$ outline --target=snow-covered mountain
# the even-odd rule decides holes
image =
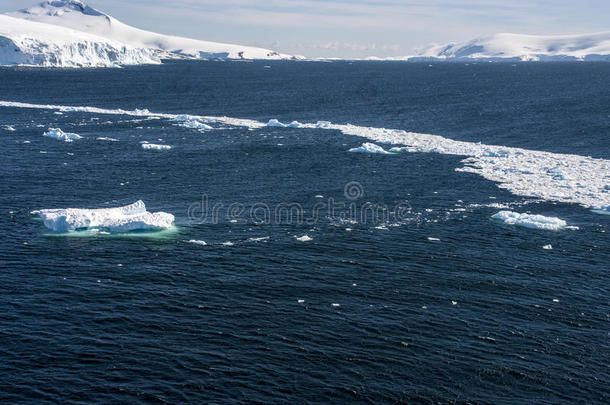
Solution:
[[[492,60],[549,61],[577,60],[582,61],[610,61],[610,32],[582,35],[542,36],[511,34],[506,33],[475,39],[471,41],[430,47],[425,49],[416,56],[408,58],[409,60],[426,59],[451,60]]]
[[[50,67],[110,67],[124,65],[149,64],[156,64],[161,63],[158,54],[154,50],[133,47],[119,42],[83,32],[61,27],[18,19],[4,15],[0,15],[0,65],[24,65]]]
[[[160,58],[221,59],[289,59],[294,57],[266,49],[204,41],[159,34],[134,28],[121,22],[110,16],[88,6],[79,0],[47,0],[31,8],[0,15],[0,65],[14,65],[21,64],[65,67],[88,66],[108,66],[149,63],[160,63]]]

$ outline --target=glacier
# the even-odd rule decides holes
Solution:
[[[15,18],[5,15],[0,15],[0,65],[9,66],[19,65],[32,66],[69,68],[86,67],[116,67],[124,65],[157,64],[161,63],[160,58],[154,50],[135,47],[87,33],[66,28]]]
[[[174,215],[163,212],[151,213],[147,211],[144,202],[140,200],[132,204],[116,208],[88,209],[69,208],[65,209],[44,209],[37,212],[43,221],[45,226],[52,231],[61,233],[95,229],[115,233],[121,233],[140,230],[160,230],[172,228],[174,221]]]
[[[115,67],[125,65],[160,64],[162,59],[267,59],[271,60],[298,59],[296,57],[261,48],[211,42],[149,32],[125,24],[110,16],[87,5],[79,0],[47,0],[33,7],[0,15],[0,65],[24,65],[50,67]]]

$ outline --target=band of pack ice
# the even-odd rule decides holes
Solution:
[[[579,204],[603,214],[610,212],[610,160],[569,154],[564,154],[510,147],[454,140],[436,135],[409,132],[397,129],[367,127],[348,124],[336,124],[326,121],[319,121],[315,123],[299,123],[295,121],[293,128],[335,130],[347,135],[362,137],[379,144],[396,145],[388,150],[389,154],[406,153],[433,153],[464,156],[463,167],[457,167],[456,171],[478,174],[517,195],[553,201]],[[15,108],[46,109],[67,112],[85,112],[101,114],[164,118],[169,120],[184,119],[184,114],[154,113],[144,109],[131,110],[115,109],[106,109],[89,106],[71,106],[36,104],[0,100],[0,107]],[[253,130],[269,126],[263,122],[247,119],[224,117],[190,115],[188,119],[233,126],[246,127]],[[379,145],[370,144],[363,147],[367,152],[383,150]],[[276,120],[271,120],[273,127],[284,128],[290,126]]]
[[[277,53],[267,49],[211,42],[158,34],[131,27],[103,13],[88,6],[79,0],[47,0],[34,7],[0,15],[0,65],[28,65],[50,67],[113,67],[123,65],[159,64],[163,58],[204,59],[289,59],[294,57]]]
[[[140,230],[157,230],[168,229],[172,227],[175,219],[172,214],[161,212],[151,213],[147,211],[144,202],[140,200],[132,204],[115,208],[93,209],[79,209],[75,208],[59,209],[45,209],[38,212],[46,227],[56,232],[68,232],[93,229],[115,233],[122,233]]]

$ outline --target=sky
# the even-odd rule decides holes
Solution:
[[[84,0],[87,4],[132,26],[157,32],[213,41],[270,48],[284,53],[304,55],[310,57],[328,57],[407,56],[427,45],[462,41],[501,32],[529,34],[577,34],[610,31],[610,0],[328,0]],[[41,2],[34,0],[0,0],[0,12],[14,11]]]

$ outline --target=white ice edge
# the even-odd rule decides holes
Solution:
[[[452,140],[436,135],[409,132],[402,130],[359,126],[348,124],[336,124],[326,121],[319,121],[315,123],[294,124],[293,128],[335,130],[347,135],[359,136],[377,143],[403,146],[391,148],[389,153],[408,152],[422,152],[464,156],[463,165],[455,171],[476,174],[494,182],[499,183],[499,187],[519,196],[536,198],[544,200],[578,204],[601,212],[610,207],[610,160],[570,154],[564,154],[518,148]],[[180,114],[153,113],[146,109],[140,110],[107,109],[85,106],[70,106],[0,101],[0,107],[43,109],[55,110],[65,112],[76,112],[156,118],[175,120],[187,115]],[[192,120],[198,120],[205,123],[215,123],[252,129],[268,128],[270,123],[263,123],[255,120],[223,117],[188,115]],[[289,127],[276,120],[271,120],[271,127]]]
[[[71,232],[79,230],[87,230],[96,229],[116,233],[122,233],[139,230],[160,230],[172,228],[174,221],[174,215],[163,212],[151,213],[147,211],[144,202],[140,200],[132,204],[120,207],[113,208],[91,209],[70,208],[64,209],[45,209],[33,212],[39,215],[47,228],[55,232]]]

